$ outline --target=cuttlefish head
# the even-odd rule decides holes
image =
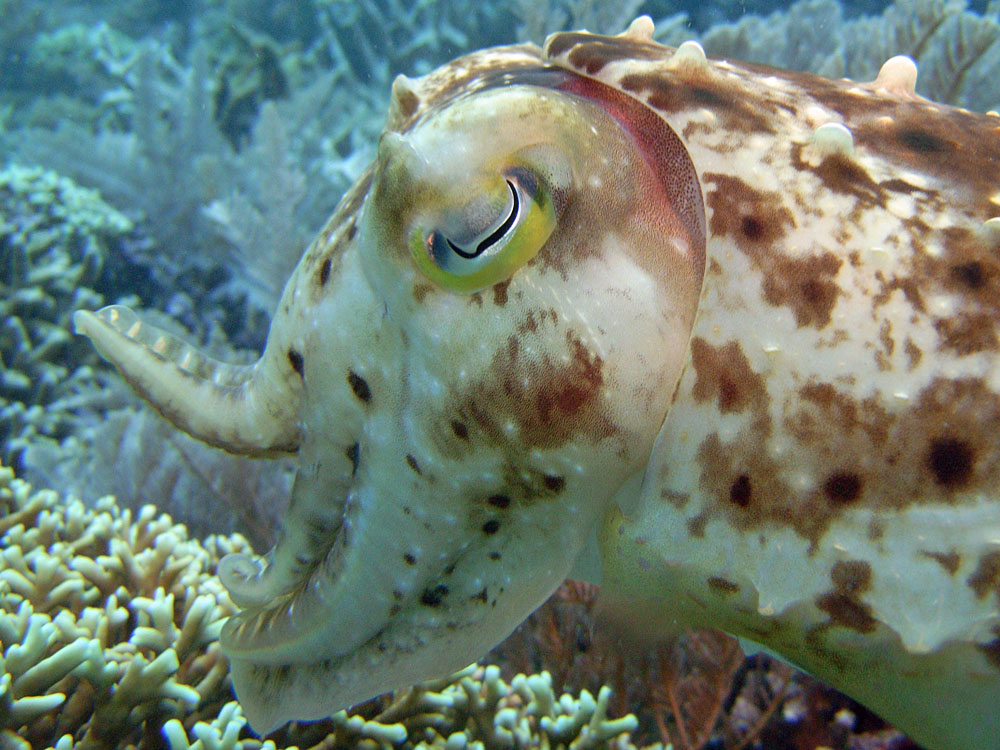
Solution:
[[[215,364],[120,308],[79,314],[76,323],[152,403],[184,430],[231,451],[255,454],[298,451],[300,466],[280,540],[266,558],[226,557],[218,573],[242,611],[229,620],[221,636],[238,696],[254,729],[266,732],[292,718],[318,718],[383,692],[447,673],[481,656],[548,596],[566,575],[591,528],[625,480],[643,470],[679,377],[700,292],[704,260],[704,218],[697,176],[676,134],[640,103],[602,84],[522,61],[503,76],[476,74],[476,58],[465,58],[457,73],[397,83],[389,126],[381,138],[375,163],[304,256],[286,289],[260,362],[245,372]]]

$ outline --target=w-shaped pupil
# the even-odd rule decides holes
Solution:
[[[470,252],[454,244],[450,239],[446,239],[447,243],[453,252],[466,259],[473,259],[479,256],[487,249],[500,240],[513,225],[518,215],[519,209],[519,200],[517,191],[510,180],[505,180],[512,195],[512,207],[508,216],[499,227],[478,243],[474,251]]]

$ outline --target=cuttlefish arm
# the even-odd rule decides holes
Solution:
[[[419,81],[398,79],[375,165],[344,200],[288,281],[260,363],[222,378],[184,347],[118,312],[79,315],[77,325],[148,399],[180,428],[228,450],[253,454],[297,449],[300,465],[282,535],[268,558],[231,557],[222,562],[218,575],[243,610],[227,622],[221,637],[239,700],[255,730],[266,732],[291,719],[319,718],[385,691],[460,669],[501,640],[563,580],[607,504],[626,480],[642,471],[674,392],[696,311],[705,265],[705,218],[697,174],[677,134],[639,102],[606,85],[545,65],[534,46],[478,52]]]
[[[114,304],[95,312],[80,310],[73,314],[74,331],[89,337],[102,356],[115,364],[135,390],[176,426],[202,441],[238,454],[269,455],[293,452],[298,448],[297,404],[301,396],[301,386],[274,364],[273,357],[266,355],[252,366],[233,366],[213,360],[173,335],[141,320],[138,315],[127,307]]]

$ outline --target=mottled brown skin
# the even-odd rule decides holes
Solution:
[[[556,35],[546,51],[579,72],[615,82],[659,112],[683,138],[700,174],[709,227],[706,281],[684,375],[653,456],[638,512],[609,521],[604,542],[606,582],[621,606],[655,621],[714,625],[760,641],[872,706],[931,747],[972,747],[982,738],[1000,742],[997,606],[1000,602],[1000,432],[1000,355],[998,351],[1000,239],[994,218],[1000,215],[1000,119],[940,106],[917,97],[890,75],[868,85],[727,62],[678,62],[643,39]],[[854,147],[830,147],[814,134],[831,121],[851,131]]]

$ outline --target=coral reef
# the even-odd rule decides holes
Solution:
[[[103,296],[96,290],[108,256],[119,251],[134,229],[131,221],[103,201],[100,195],[48,170],[11,165],[0,171],[0,333],[0,456],[9,461],[31,441],[41,436],[58,440],[72,433],[73,412],[94,401],[98,384],[93,367],[99,359],[69,331],[69,317],[73,310],[103,304]]]
[[[213,572],[222,554],[250,551],[247,541],[239,536],[211,536],[202,543],[190,538],[185,527],[148,505],[135,515],[106,496],[90,508],[46,490],[35,492],[8,468],[0,468],[0,743],[5,747],[105,748],[130,747],[217,748],[299,747],[348,748],[482,747],[494,750],[537,747],[582,750],[598,747],[631,748],[627,733],[636,728],[636,717],[608,718],[610,688],[602,687],[597,694],[556,695],[549,674],[517,675],[507,684],[496,667],[472,666],[446,679],[430,682],[364,705],[356,715],[340,712],[326,721],[285,727],[265,742],[253,737],[231,692],[227,663],[216,641],[224,618],[236,610]]]
[[[18,746],[15,735],[34,747],[46,747],[68,734],[78,747],[101,747],[110,742],[136,743],[170,718],[192,715],[215,716],[227,699],[227,665],[215,641],[224,616],[236,610],[212,573],[220,554],[250,546],[240,537],[212,537],[203,545],[188,538],[186,529],[148,506],[134,516],[107,497],[88,509],[79,501],[68,502],[51,491],[33,492],[7,468],[0,470],[0,531],[0,642],[2,646],[1,713],[5,744]]]

